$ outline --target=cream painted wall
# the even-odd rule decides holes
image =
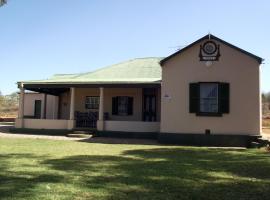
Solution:
[[[46,114],[46,119],[57,119],[58,117],[58,101],[59,97],[57,96],[47,95],[47,99]]]
[[[42,108],[44,108],[44,95],[40,93],[25,93],[24,98],[24,116],[34,116],[34,110],[35,104],[35,100],[41,100],[41,112],[41,116],[43,116],[44,110]]]
[[[142,121],[142,88],[104,88],[104,112],[109,112],[109,120],[126,121]],[[133,97],[133,115],[128,116],[124,116],[112,115],[112,97],[116,96],[128,96]],[[90,111],[98,111],[98,109],[86,109],[85,104],[86,96],[99,96],[99,88],[75,88],[75,111],[85,112]],[[60,119],[69,119],[70,101],[70,94],[71,93],[67,92],[60,95]],[[157,120],[160,121],[160,108],[161,104],[160,99],[161,92],[158,88],[157,99]]]
[[[68,129],[68,124],[69,120],[58,120],[52,119],[23,119],[24,128],[39,129]],[[17,126],[16,126],[18,128],[22,128]]]
[[[141,121],[142,119],[142,89],[140,88],[104,88],[104,112],[108,112],[109,114],[109,119],[111,120],[126,121]],[[115,96],[129,96],[134,98],[133,101],[133,115],[127,116],[122,116],[112,115],[112,97],[114,97]],[[98,111],[98,109],[86,109],[85,106],[85,100],[86,96],[99,96],[99,88],[76,88],[75,91],[75,111],[85,112],[90,111]],[[69,107],[69,102],[68,105]]]
[[[85,112],[88,111],[98,111],[98,109],[86,109],[85,106],[86,96],[99,96],[99,88],[76,88],[75,91],[75,111]]]
[[[160,128],[160,122],[153,122],[135,121],[105,121],[104,124],[104,130],[109,131],[113,131],[130,132],[159,132]]]
[[[142,89],[140,88],[104,88],[104,112],[108,112],[109,114],[109,120],[126,121],[142,121]],[[126,116],[112,115],[112,98],[116,96],[128,96],[133,97],[133,115]]]
[[[62,93],[59,97],[59,108],[60,106],[59,114],[59,118],[62,119],[69,119],[70,105],[70,92],[68,91],[69,92]],[[75,103],[76,105],[76,100]]]
[[[205,62],[200,62],[198,57],[199,53],[199,43],[165,62],[162,68],[162,80],[161,117],[161,132],[176,133],[204,133],[206,129],[210,129],[211,133],[220,134],[260,134],[261,130],[260,105],[260,92],[259,63],[254,59],[232,48],[221,43],[217,42],[220,46],[220,50],[221,56],[219,61],[213,63],[212,67],[206,67]],[[230,114],[225,114],[221,117],[209,117],[197,116],[193,113],[189,113],[189,83],[196,82],[202,82],[204,81],[213,82],[217,81],[230,83]],[[172,98],[164,98],[164,95],[168,95]]]
[[[41,100],[41,116],[43,119],[44,113],[44,103],[45,95],[41,93],[25,93],[24,108],[24,116],[34,116],[35,99],[36,100]],[[58,108],[58,97],[50,95],[47,95],[46,115],[46,119],[55,119],[57,118]]]

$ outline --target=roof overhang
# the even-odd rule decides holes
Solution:
[[[69,89],[73,87],[76,88],[101,88],[99,87],[108,88],[160,88],[161,86],[161,82],[157,82],[153,83],[128,83],[130,84],[124,83],[119,83],[115,84],[109,83],[111,84],[102,83],[98,84],[76,83],[72,83],[66,84],[68,83],[63,84],[59,83],[49,83],[51,84],[45,83],[23,83],[23,88],[27,90],[54,95],[57,96],[62,93],[63,93],[70,90]],[[18,83],[18,87],[20,84],[22,83]]]

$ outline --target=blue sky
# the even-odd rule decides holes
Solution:
[[[270,45],[270,1],[228,0],[224,1],[212,0],[136,0],[56,0],[8,0],[8,4],[0,8],[0,91],[5,94],[17,91],[16,82],[22,80],[45,79],[56,73],[76,73],[89,71],[126,60],[139,57],[166,56],[174,52],[180,47],[184,46],[203,36],[209,32],[229,42],[265,59],[265,64],[261,65],[262,73],[262,91],[270,91],[270,57],[269,53]]]

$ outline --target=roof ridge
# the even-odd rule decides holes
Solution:
[[[120,62],[110,65],[103,67],[99,69],[94,70],[94,71],[82,73],[75,77],[73,78],[77,78],[81,76],[87,75],[93,73],[99,72],[105,70],[107,70],[116,66],[121,65],[121,64],[130,62],[140,59],[146,59],[155,58],[160,60],[164,58],[165,57],[144,57],[142,58],[135,58],[127,60]]]

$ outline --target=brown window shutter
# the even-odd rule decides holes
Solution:
[[[229,113],[230,107],[230,87],[229,83],[219,83],[219,112],[222,113]]]
[[[132,115],[133,113],[133,97],[128,97],[128,115]]]
[[[112,115],[118,115],[118,97],[113,97],[112,100]]]
[[[189,88],[189,112],[192,113],[198,113],[199,111],[199,84],[197,83],[190,83]]]

